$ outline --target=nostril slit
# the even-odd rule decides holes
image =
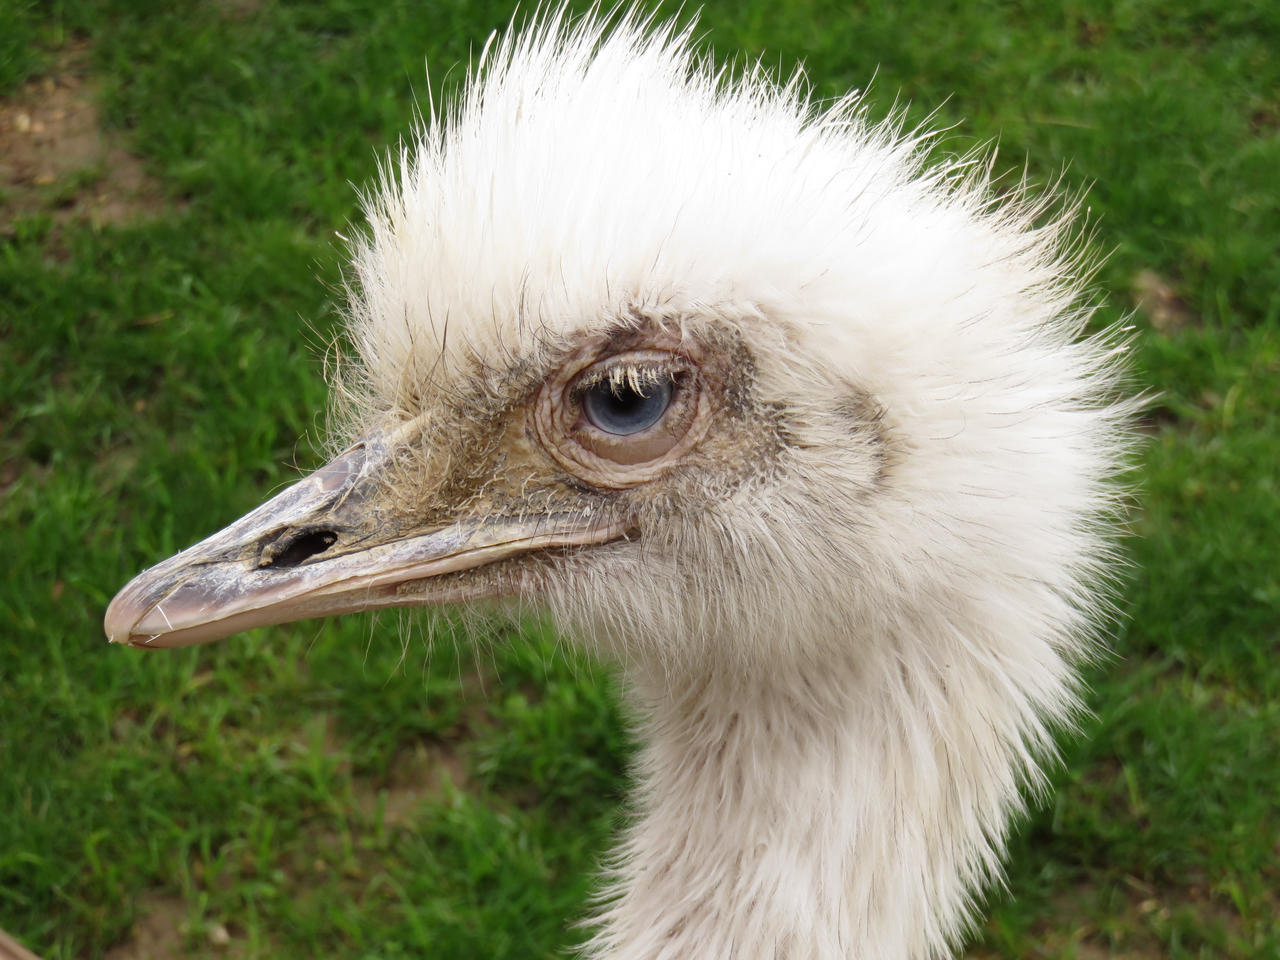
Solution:
[[[296,566],[329,549],[339,538],[335,532],[328,530],[312,530],[298,535],[278,546],[273,544],[266,552],[259,563],[259,567],[291,567]]]

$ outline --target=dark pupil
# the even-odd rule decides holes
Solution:
[[[584,412],[593,425],[606,432],[617,435],[629,435],[641,432],[659,421],[670,404],[672,389],[670,381],[660,380],[642,384],[639,390],[626,382],[620,383],[605,380],[589,388],[582,399]]]

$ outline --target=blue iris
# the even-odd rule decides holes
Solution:
[[[624,436],[636,434],[656,424],[663,416],[670,404],[672,395],[672,385],[669,379],[654,380],[637,385],[624,381],[620,383],[605,378],[588,389],[583,396],[583,409],[588,420],[599,429],[607,433]]]

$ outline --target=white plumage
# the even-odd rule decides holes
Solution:
[[[694,53],[689,32],[630,16],[569,22],[554,13],[489,43],[458,102],[415,134],[367,198],[370,231],[354,243],[349,326],[355,355],[338,384],[342,455],[327,469],[215,537],[141,576],[112,604],[107,634],[144,646],[198,642],[253,625],[352,609],[509,595],[548,606],[566,634],[618,661],[640,728],[637,815],[617,852],[590,955],[611,960],[900,960],[946,956],[960,940],[984,885],[998,874],[1008,826],[1059,729],[1079,713],[1076,670],[1098,625],[1130,405],[1115,400],[1122,351],[1107,337],[1080,339],[1091,310],[1071,222],[1021,194],[997,202],[980,158],[926,167],[927,135],[867,122],[858,96],[815,106],[801,77],[779,86],[756,68],[734,76]],[[667,395],[656,424],[622,435],[599,429],[600,382],[626,411]],[[385,557],[414,548],[412,564]]]

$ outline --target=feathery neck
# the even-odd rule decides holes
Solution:
[[[1030,770],[1025,728],[999,700],[1009,692],[981,663],[924,663],[910,653],[927,647],[909,643],[851,645],[846,655],[823,662],[781,664],[752,673],[710,669],[673,678],[634,667],[629,673],[630,693],[640,718],[639,815],[616,853],[614,884],[589,955],[614,960],[700,957],[705,960],[913,960],[945,956],[965,927],[975,888],[998,869],[1008,817],[1021,807],[1020,786]]]

